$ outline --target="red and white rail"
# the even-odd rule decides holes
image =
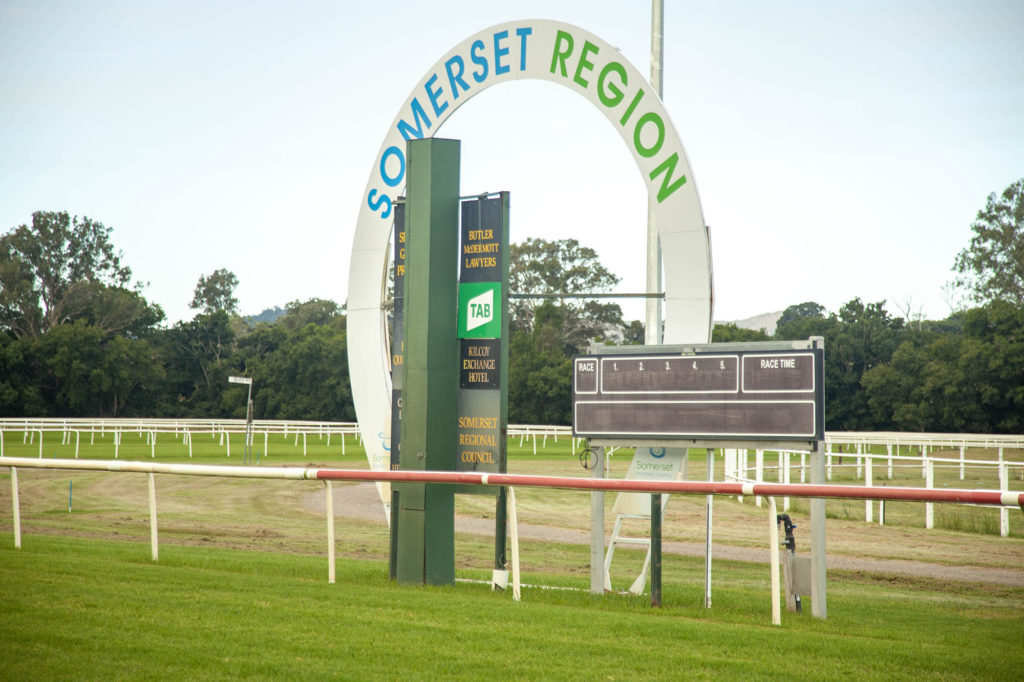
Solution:
[[[464,472],[355,470],[302,467],[266,467],[195,465],[136,461],[70,460],[0,457],[0,466],[8,467],[150,473],[225,477],[277,479],[409,482],[571,489],[598,491],[684,494],[749,495],[940,502],[980,504],[1024,508],[1024,492],[1012,491],[955,489],[927,489],[906,487],[793,484],[680,481],[657,481]]]

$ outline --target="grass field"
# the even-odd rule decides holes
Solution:
[[[470,581],[448,588],[398,586],[387,581],[387,530],[382,522],[338,519],[338,584],[327,585],[322,483],[157,476],[161,560],[150,561],[145,476],[20,470],[24,548],[12,548],[9,473],[0,473],[0,679],[295,678],[387,679],[480,678],[558,679],[719,678],[872,678],[1019,679],[1024,663],[1024,587],[830,569],[828,620],[783,612],[783,627],[771,627],[766,564],[716,560],[713,609],[703,609],[703,558],[665,555],[663,609],[652,609],[648,597],[589,595],[589,547],[571,542],[526,542],[522,549],[525,582],[578,590],[524,589],[522,603]],[[863,502],[829,504],[829,551],[832,555],[976,567],[980,570],[1019,569],[1024,562],[1020,511],[1011,520],[1014,538],[956,529],[923,530],[923,513],[911,509],[882,527],[863,523]],[[518,493],[520,522],[578,532],[588,528],[588,494],[524,489]],[[339,443],[309,436],[305,458],[300,440],[278,438],[260,462],[273,465],[367,466],[361,449],[350,439],[342,458]],[[715,507],[715,541],[735,547],[766,547],[765,509],[719,497]],[[585,474],[563,440],[532,455],[532,446],[511,444],[510,470],[520,473]],[[665,541],[703,540],[704,497],[674,497],[667,510]],[[219,439],[196,435],[192,457],[169,435],[157,442],[157,460],[241,464],[240,436],[228,461]],[[492,538],[459,532],[456,541],[459,579],[486,579],[490,573]],[[461,518],[493,519],[493,502],[486,496],[458,496],[457,511]],[[627,586],[639,565],[639,552],[623,552],[612,572],[616,586]],[[146,439],[126,434],[120,449],[121,458],[150,459]],[[5,455],[38,456],[38,446],[7,433]],[[95,445],[81,444],[81,458],[112,459],[112,444],[97,437]],[[73,457],[74,447],[47,433],[46,456]],[[630,456],[612,455],[613,475],[622,476]],[[703,478],[703,457],[691,461],[691,478]],[[996,515],[996,510],[963,507],[969,514]],[[68,491],[73,482],[73,510],[68,512]],[[799,502],[792,514],[802,522]]]

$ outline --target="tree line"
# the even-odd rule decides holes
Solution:
[[[111,229],[98,222],[60,212],[36,212],[31,221],[0,236],[0,415],[11,417],[244,417],[246,396],[243,388],[227,384],[229,374],[252,376],[256,417],[272,419],[355,420],[349,380],[344,306],[324,298],[290,302],[273,322],[241,318],[234,292],[239,280],[226,269],[199,278],[191,301],[195,318],[166,326],[162,308],[147,301],[110,239]],[[965,300],[945,320],[933,321],[890,315],[883,301],[867,303],[855,298],[833,313],[811,301],[786,308],[773,334],[716,324],[712,341],[825,338],[826,429],[1024,433],[1024,178],[989,199],[972,226],[972,240],[956,258],[951,289]],[[511,247],[510,292],[535,296],[513,299],[510,311],[510,420],[514,423],[570,424],[571,420],[571,358],[593,342],[612,344],[643,343],[643,323],[624,320],[620,306],[592,298],[543,297],[548,294],[609,292],[620,280],[600,263],[596,253],[575,240],[528,239]]]

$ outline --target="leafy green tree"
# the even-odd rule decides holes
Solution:
[[[800,304],[791,305],[784,310],[776,325],[776,336],[781,338],[794,339],[806,338],[817,334],[811,331],[815,328],[815,321],[825,320],[827,312],[825,308],[816,302],[805,302]]]
[[[1024,310],[999,300],[962,313],[963,325],[960,331],[931,331],[901,345],[890,362],[865,374],[864,385],[879,421],[888,418],[897,429],[947,432],[1014,433],[1024,430]]]
[[[232,326],[232,318],[224,311],[197,314],[193,320],[179,323],[159,335],[160,356],[166,369],[168,386],[162,407],[166,416],[194,416],[215,417],[226,416],[221,409],[221,398],[226,388],[236,336]]]
[[[0,404],[5,414],[17,416],[115,417],[120,416],[152,416],[164,374],[147,341],[106,334],[98,327],[80,322],[58,326],[39,337],[24,337],[11,342],[1,350],[0,366],[4,369],[5,380],[0,383]]]
[[[645,342],[645,331],[644,322],[639,320],[634,320],[626,324],[623,330],[623,345],[643,345]]]
[[[530,238],[523,242],[510,245],[510,294],[589,294],[609,291],[619,282],[619,278],[602,265],[593,249],[581,245],[574,239],[552,241]],[[616,304],[602,303],[597,299],[559,299],[558,307],[562,309],[562,341],[568,353],[579,352],[592,341],[617,337],[623,325],[621,308]],[[535,299],[524,298],[510,300],[510,329],[530,331],[534,328],[536,309],[549,299],[539,298]]]
[[[254,397],[256,413],[262,418],[289,419],[351,420],[355,417],[348,372],[346,328],[339,307],[331,301],[313,299],[309,304],[289,304],[290,313],[272,325],[261,325],[239,342],[234,365],[254,377]],[[237,411],[244,408],[244,397],[238,401]]]
[[[234,292],[238,285],[238,279],[231,271],[221,268],[208,275],[201,275],[197,283],[192,300],[189,305],[193,309],[198,309],[205,314],[224,312],[230,314],[237,314],[238,302]]]
[[[89,307],[95,294],[103,287],[126,287],[131,277],[131,269],[121,264],[122,254],[116,250],[110,240],[111,229],[86,217],[72,217],[66,212],[51,212],[39,211],[32,214],[32,224],[18,226],[0,238],[0,329],[5,329],[17,337],[36,337],[59,325],[78,319]]]
[[[838,314],[824,315],[824,309],[816,304],[803,304],[786,310],[803,313],[792,315],[788,321],[777,326],[775,339],[798,340],[821,335],[825,340],[825,394],[826,428],[832,430],[859,430],[872,428],[872,411],[861,382],[865,372],[889,361],[902,338],[904,320],[892,317],[884,310],[884,301],[865,305],[858,297],[843,305]]]
[[[286,313],[278,322],[289,329],[293,329],[304,326],[307,324],[324,325],[343,318],[343,311],[341,306],[329,299],[312,298],[304,302],[296,301],[288,303],[286,307]]]
[[[996,300],[1007,301],[1019,307],[1024,307],[1024,178],[1008,186],[1000,195],[990,194],[985,207],[978,212],[976,220],[971,226],[973,234],[969,246],[958,254],[953,268],[958,274],[955,283],[957,287],[969,291],[974,300],[980,303]]]
[[[572,366],[571,359],[565,355],[561,329],[564,321],[565,308],[546,301],[536,308],[533,329],[529,331],[518,329],[510,332],[509,409],[509,419],[511,423],[530,424],[571,424],[571,394]]]
[[[92,283],[88,295],[88,304],[82,312],[80,319],[98,328],[108,335],[122,335],[134,338],[139,338],[149,335],[166,318],[163,310],[158,304],[151,304],[137,291],[118,286],[109,286],[97,283]]]
[[[723,342],[746,342],[770,340],[771,337],[767,334],[763,328],[759,330],[755,330],[737,327],[736,323],[727,323],[725,324],[715,324],[712,334],[712,342],[716,343]]]

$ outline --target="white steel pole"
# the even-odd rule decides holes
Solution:
[[[652,0],[651,61],[651,86],[656,95],[661,99],[663,92],[663,34],[664,12],[662,0]],[[662,258],[657,226],[655,222],[653,207],[649,199],[648,210],[646,254],[647,261],[646,280],[646,294],[660,293],[662,286]],[[646,298],[645,323],[645,344],[656,345],[662,343],[662,302],[660,298]]]
[[[328,567],[329,573],[328,580],[330,584],[334,584],[336,577],[334,512],[332,482],[328,479],[326,482],[326,503],[327,525],[328,557]]]
[[[517,508],[514,491],[514,487],[509,486],[508,491],[509,513],[509,524],[511,548],[512,556],[511,557],[513,596],[513,601],[520,601],[521,597],[519,543],[517,513]]]
[[[15,549],[21,549],[21,544],[20,505],[18,487],[17,469],[11,466],[12,503],[13,509],[14,543]]]
[[[154,562],[158,561],[158,540],[157,517],[154,473],[148,473],[149,506],[151,526],[151,540],[152,558]]]
[[[781,625],[781,614],[779,568],[780,561],[779,552],[779,541],[777,509],[774,497],[768,496],[768,500],[770,553],[772,606],[772,625]]]
[[[605,586],[604,573],[604,565],[605,495],[604,491],[594,490],[591,494],[591,545],[590,549],[591,577],[590,591],[594,593],[603,594]],[[595,459],[593,470],[593,478],[605,478],[605,471],[606,449],[602,447],[594,448]]]
[[[706,496],[706,549],[705,572],[705,598],[704,607],[710,609],[711,607],[711,595],[712,591],[711,584],[712,550],[712,530],[713,504],[714,496],[710,494]],[[707,482],[714,482],[714,450],[708,447],[707,452]]]

